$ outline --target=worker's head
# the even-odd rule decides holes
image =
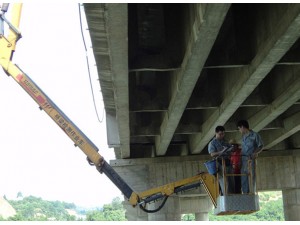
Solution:
[[[216,138],[219,139],[223,139],[225,135],[225,130],[224,126],[217,126],[215,129]]]
[[[241,133],[243,134],[249,130],[249,124],[247,120],[241,120],[237,122],[237,127],[240,132]]]

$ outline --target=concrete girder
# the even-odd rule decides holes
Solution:
[[[238,137],[233,135],[238,132],[238,130],[236,124],[237,121],[233,121],[231,122],[227,122],[226,125],[226,130],[227,134],[226,135],[226,139],[235,138],[235,139]],[[283,128],[283,123],[280,119],[276,119],[272,121],[269,124],[263,128],[262,131],[275,130],[277,130]]]
[[[106,114],[110,119],[106,121],[110,137],[108,140],[108,145],[121,151],[120,153],[116,154],[123,158],[127,158],[130,157],[129,141],[130,137],[129,126],[129,111],[128,107],[129,103],[128,78],[128,51],[128,32],[127,28],[128,24],[128,13],[127,4],[93,4],[85,3],[85,10],[89,24],[89,28],[96,62],[97,62],[97,66]]]
[[[119,128],[119,134],[121,146],[120,145],[121,154],[121,158],[126,158],[130,157],[130,149],[129,145],[130,141],[129,118],[129,107],[128,72],[128,60],[123,60],[128,58],[128,32],[127,28],[128,24],[127,17],[128,19],[128,11],[127,4],[108,4],[107,27],[108,27],[110,36],[109,41],[109,46],[111,59],[113,83],[115,96],[114,95],[116,106],[116,118],[118,122]]]
[[[300,91],[299,87],[300,83],[300,76],[297,76],[297,79],[293,80],[291,80],[291,83],[282,94],[275,99],[271,104],[265,107],[254,116],[249,119],[249,123],[250,123],[253,130],[258,131],[259,131],[280,115],[292,105],[300,99]]]
[[[284,112],[286,110],[300,99],[300,92],[299,88],[300,82],[300,78],[296,73],[294,76],[292,75],[287,85],[281,88],[286,91],[284,91],[270,104],[266,106],[261,110],[253,116],[248,119],[250,126],[250,128],[258,132],[268,127],[268,125]],[[283,128],[276,129],[269,135],[273,135],[271,137],[265,136],[262,132],[262,139],[264,140],[268,139],[265,143],[265,149],[269,149],[282,141],[298,131],[299,128],[295,122],[298,121],[299,114],[297,113],[292,116],[286,119],[282,122]],[[228,135],[229,138],[233,138],[239,141],[240,137],[240,134],[235,134],[233,135]]]
[[[269,34],[269,37],[261,45],[261,47],[249,65],[232,72],[234,77],[239,77],[235,84],[226,95],[221,105],[202,126],[202,132],[196,135],[191,136],[190,143],[191,153],[196,154],[201,152],[213,136],[215,127],[219,125],[225,124],[237,109],[258,85],[269,73],[276,64],[286,53],[290,48],[298,39],[300,35],[300,5],[290,5],[289,12],[290,12],[289,16],[280,19],[277,24],[275,33]]]
[[[272,136],[268,138],[269,140],[268,142],[264,141],[265,143],[264,149],[269,149],[271,148],[282,141],[291,136],[300,130],[300,125],[294,122],[300,120],[300,112],[296,113],[290,117],[283,120],[284,128],[279,130],[280,131],[275,133],[274,135],[272,131]]]
[[[166,151],[175,131],[191,95],[194,87],[200,75],[202,69],[214,43],[228,10],[230,8],[230,4],[207,4],[205,11],[203,12],[200,4],[198,15],[192,25],[193,27],[189,42],[181,68],[181,69],[174,72],[174,81],[172,99],[170,103],[168,111],[165,115],[162,124],[160,128],[161,132],[160,136],[157,136],[155,142],[157,155],[165,155]]]

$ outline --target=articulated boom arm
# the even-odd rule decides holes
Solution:
[[[139,193],[139,198],[141,199],[139,204],[141,204],[151,202],[156,200],[157,199],[164,198],[170,196],[170,195],[189,190],[196,188],[202,185],[210,198],[215,207],[216,207],[216,200],[219,194],[217,189],[218,185],[216,185],[217,180],[216,182],[215,176],[211,175],[207,173],[199,173],[198,175],[188,178],[173,182],[159,187],[148,190],[144,192]]]
[[[3,27],[3,23],[7,22],[10,28],[9,34],[7,38],[4,35],[3,29],[0,34],[0,63],[5,72],[15,80],[33,99],[39,106],[43,110],[49,115],[52,119],[69,137],[84,153],[87,157],[90,164],[95,165],[98,171],[105,174],[121,191],[128,200],[132,206],[138,205],[147,212],[156,212],[162,207],[165,201],[163,203],[159,209],[151,211],[146,209],[146,204],[163,198],[167,199],[168,196],[184,191],[198,187],[201,183],[207,192],[213,203],[216,206],[217,193],[214,176],[204,173],[198,175],[193,177],[178,181],[156,188],[138,194],[133,191],[127,184],[104,159],[99,153],[97,148],[93,143],[54,103],[31,79],[28,75],[23,72],[20,68],[11,61],[13,53],[15,49],[16,41],[20,38],[20,34],[17,28],[19,25],[22,4],[15,4],[14,7],[12,23],[8,23],[4,15],[3,6],[2,9],[2,13],[0,16],[0,25]]]

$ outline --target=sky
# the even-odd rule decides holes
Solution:
[[[122,196],[120,192],[109,179],[87,163],[85,154],[79,149],[75,147],[69,138],[52,120],[45,112],[41,111],[35,101],[10,77],[0,70],[0,97],[1,111],[0,122],[1,126],[0,131],[0,196],[6,195],[7,199],[14,199],[19,191],[25,196],[33,195],[48,200],[56,200],[75,203],[77,205],[87,207],[98,207],[111,202],[113,198]],[[115,158],[113,148],[108,148],[107,142],[105,116],[101,124],[98,120],[94,106],[86,60],[88,54],[92,82],[97,111],[101,120],[103,115],[103,101],[90,41],[84,14],[82,18],[84,35],[87,45],[88,52],[86,53],[81,33],[78,4],[70,2],[50,3],[23,3],[20,27],[22,38],[18,41],[13,60],[45,93],[99,149],[99,153],[108,161]],[[80,11],[84,13],[83,6]]]

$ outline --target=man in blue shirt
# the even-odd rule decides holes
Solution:
[[[215,129],[215,136],[209,143],[208,147],[208,151],[211,156],[215,158],[221,156],[228,147],[231,147],[231,145],[224,139],[225,135],[225,128],[222,126],[217,126]],[[223,195],[225,192],[224,187],[224,183],[223,174],[222,165],[218,159],[219,162],[218,163],[217,161],[219,170],[218,171],[219,182]],[[231,192],[231,183],[227,176],[227,184],[226,186],[229,193]],[[228,168],[227,166],[226,170],[227,174],[229,172]]]
[[[256,192],[256,183],[255,164],[255,160],[258,156],[258,152],[259,153],[262,151],[263,147],[263,143],[261,138],[259,134],[250,129],[249,130],[249,125],[248,121],[244,120],[240,120],[239,122],[238,120],[237,126],[239,130],[242,135],[242,143],[241,141],[242,147],[242,160],[241,173],[244,174],[249,174],[251,171],[252,177],[251,181],[253,189],[252,192]],[[241,182],[242,190],[243,194],[248,193],[250,192],[249,187],[249,185],[248,176],[242,176],[241,178]],[[251,169],[249,172],[248,163],[251,165]]]

